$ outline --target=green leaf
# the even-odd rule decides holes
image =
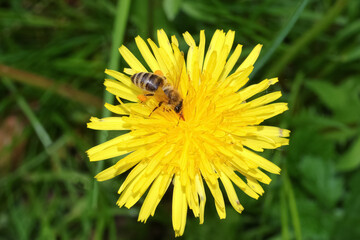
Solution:
[[[321,156],[324,158],[328,158],[333,159],[335,154],[334,151],[334,147],[335,143],[325,138],[314,129],[312,127],[310,124],[305,123],[302,128],[298,127],[295,131],[292,132],[290,138],[290,144],[288,148],[288,165],[291,169],[290,170],[292,175],[298,174],[298,163],[302,160],[303,156]],[[309,128],[304,127],[309,125]]]
[[[359,186],[360,178],[360,174],[354,174],[349,180],[348,189],[349,189],[345,197],[344,206],[338,214],[338,220],[336,224],[336,228],[333,228],[334,233],[332,233],[332,239],[360,239],[360,228],[357,227],[360,221],[360,214],[359,216],[360,208],[360,203],[359,199],[360,191],[360,184]]]
[[[298,207],[301,211],[300,212],[301,223],[303,235],[303,239],[322,240],[326,240],[331,239],[331,231],[334,227],[336,222],[335,221],[334,212],[324,209],[321,204],[319,204],[311,199],[303,197],[298,197],[297,201]]]
[[[356,169],[360,164],[360,136],[351,146],[349,150],[346,153],[339,161],[336,167],[337,167],[338,170],[343,171],[348,171]]]
[[[205,10],[201,8],[201,5],[197,4],[195,3],[197,2],[184,2],[182,5],[182,9],[188,16],[197,20],[203,21],[207,23],[216,23],[217,19],[215,16],[211,15],[208,14]]]
[[[353,77],[348,79],[342,84],[337,86],[329,82],[323,81],[308,81],[305,85],[309,88],[317,95],[327,108],[329,108],[334,113],[334,117],[346,123],[352,123],[360,121],[360,86],[358,78]]]
[[[164,11],[167,17],[170,21],[174,20],[180,9],[180,8],[182,1],[183,0],[163,0],[163,5]]]
[[[326,139],[335,141],[339,143],[344,143],[355,136],[356,136],[357,132],[349,125],[345,124],[341,121],[334,118],[334,117],[322,115],[316,112],[315,107],[308,107],[310,108],[303,111],[294,118],[290,119],[290,120],[294,126],[309,126],[313,132],[313,134],[317,134],[321,132],[321,136]]]
[[[314,196],[318,199],[321,204],[326,206],[329,208],[334,207],[339,200],[343,193],[343,183],[342,179],[336,176],[335,167],[333,162],[329,160],[320,157],[310,156],[305,156],[300,164],[299,169],[301,173],[301,182],[304,187]]]
[[[323,81],[308,81],[305,85],[311,89],[320,99],[328,108],[335,111],[345,106],[347,102],[347,93],[339,88],[335,86],[331,83]]]

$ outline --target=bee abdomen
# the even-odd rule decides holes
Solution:
[[[131,76],[131,79],[134,84],[140,88],[147,91],[151,92],[155,92],[158,88],[163,86],[165,82],[165,79],[162,77],[152,73],[140,72]]]

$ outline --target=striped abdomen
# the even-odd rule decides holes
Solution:
[[[160,87],[164,86],[165,82],[165,78],[161,76],[151,73],[144,72],[140,72],[131,76],[131,81],[138,87],[149,92],[154,92]]]

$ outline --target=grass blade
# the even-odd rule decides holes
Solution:
[[[256,74],[268,61],[269,60],[288,34],[293,28],[309,1],[310,0],[302,0],[296,9],[290,17],[289,21],[287,23],[278,34],[273,41],[271,45],[267,51],[266,51],[265,55],[256,62],[254,69],[251,75],[252,75],[253,78]]]
[[[35,131],[41,142],[45,148],[46,150],[52,143],[52,141],[49,135],[43,126],[38,119],[35,114],[27,103],[26,101],[18,92],[15,85],[8,79],[7,78],[3,78],[3,82],[8,89],[14,94],[17,102],[21,109],[29,120]]]
[[[266,76],[277,76],[284,68],[291,61],[297,56],[298,52],[313,40],[317,36],[329,26],[341,12],[344,8],[346,6],[347,0],[338,0],[333,6],[320,21],[304,34],[286,51],[284,55],[269,68],[270,69]]]

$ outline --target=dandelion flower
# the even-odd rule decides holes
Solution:
[[[139,36],[135,38],[136,44],[148,67],[147,69],[124,45],[119,48],[120,53],[130,67],[124,69],[124,74],[113,70],[108,70],[104,72],[117,80],[106,79],[104,83],[108,91],[116,96],[119,101],[118,105],[105,104],[107,109],[122,116],[99,119],[93,116],[88,124],[89,128],[99,130],[129,130],[129,132],[92,148],[87,152],[91,162],[121,156],[117,163],[96,175],[97,181],[104,181],[129,171],[126,179],[121,186],[118,192],[120,196],[117,202],[118,206],[130,208],[148,191],[139,213],[138,221],[146,222],[149,216],[153,216],[157,206],[170,185],[173,184],[172,219],[175,236],[183,235],[186,223],[188,207],[199,220],[201,225],[204,221],[204,211],[206,199],[204,182],[213,196],[217,213],[222,220],[226,217],[224,197],[218,182],[222,183],[229,201],[235,210],[240,213],[245,208],[240,204],[233,183],[250,197],[257,199],[264,191],[259,183],[269,184],[271,180],[262,170],[279,175],[280,168],[253,151],[261,152],[265,149],[274,149],[288,144],[289,130],[268,126],[259,126],[263,121],[288,110],[287,103],[271,103],[281,97],[281,92],[277,91],[269,93],[257,98],[252,97],[277,82],[278,78],[266,79],[257,84],[244,87],[247,83],[254,64],[259,55],[262,45],[257,45],[239,66],[235,66],[241,54],[242,46],[238,44],[229,57],[234,40],[235,32],[218,30],[214,33],[207,51],[205,53],[205,33],[201,30],[199,46],[188,32],[183,34],[185,41],[189,47],[186,58],[180,49],[176,36],[171,36],[171,42],[163,30],[157,31],[158,45],[148,38],[148,44]],[[152,96],[141,102],[139,98],[144,92],[132,83],[130,76],[140,72],[161,72],[169,83],[178,90],[183,99],[182,120],[175,111],[164,104],[157,110],[153,111],[160,103]]]

